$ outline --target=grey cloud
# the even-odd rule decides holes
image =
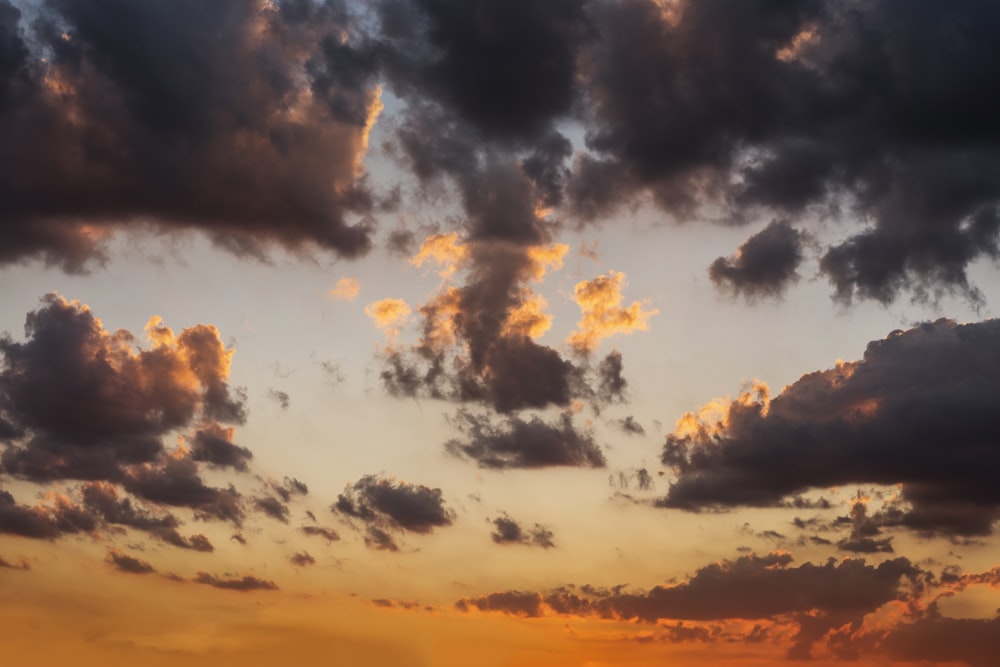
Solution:
[[[728,289],[734,293],[752,299],[778,296],[792,283],[798,280],[797,269],[803,259],[802,247],[803,243],[802,233],[783,220],[775,220],[758,233],[750,237],[739,249],[735,255],[729,258],[719,258],[712,263],[709,269],[710,278],[718,287]]]
[[[460,409],[452,421],[464,434],[464,439],[454,439],[447,442],[445,448],[451,454],[472,459],[482,468],[536,468],[556,466],[603,467],[606,463],[602,450],[595,442],[592,433],[577,430],[570,415],[562,415],[558,424],[548,423],[536,415],[527,420],[510,416],[497,425],[488,415],[479,415]]]
[[[0,143],[6,147],[0,162],[0,197],[5,203],[0,262],[38,257],[76,271],[101,258],[102,233],[124,227],[203,230],[220,246],[241,254],[262,255],[271,242],[296,250],[317,247],[348,256],[361,255],[371,244],[368,224],[350,220],[371,210],[373,196],[354,166],[363,149],[366,114],[376,95],[371,65],[352,18],[335,3],[284,2],[265,6],[250,0],[223,0],[207,5],[192,0],[132,7],[100,0],[47,0],[36,7],[38,18],[29,24],[8,1],[0,2]],[[52,89],[52,80],[60,80],[60,93]]]
[[[445,506],[441,489],[367,475],[346,488],[331,507],[332,511],[346,517],[359,520],[367,526],[366,544],[374,548],[398,551],[398,546],[389,531],[429,534],[436,528],[449,526],[454,522],[455,513]]]
[[[728,406],[727,426],[715,434],[709,429],[668,435],[662,461],[674,468],[678,476],[661,505],[694,509],[705,507],[779,504],[782,498],[809,489],[852,483],[902,484],[901,501],[876,518],[881,525],[900,525],[927,533],[936,532],[961,535],[988,534],[1000,514],[1000,498],[989,472],[995,468],[990,446],[1000,425],[993,407],[1000,398],[995,378],[1000,371],[994,350],[1000,343],[1000,320],[960,325],[944,319],[892,334],[869,344],[863,359],[805,375],[771,400],[766,410],[762,402],[749,396]]]

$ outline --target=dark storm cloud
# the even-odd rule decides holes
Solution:
[[[704,566],[685,582],[634,593],[621,590],[601,591],[559,589],[544,595],[532,592],[495,593],[478,598],[460,600],[455,606],[464,611],[473,608],[525,616],[540,616],[547,609],[559,614],[594,615],[605,618],[655,623],[665,620],[712,621],[730,619],[754,620],[784,618],[799,622],[800,632],[793,638],[792,657],[807,658],[812,645],[829,631],[848,623],[859,623],[864,616],[891,601],[909,599],[908,586],[920,584],[925,574],[903,557],[870,566],[862,560],[829,561],[823,565],[807,563],[792,568],[789,554],[771,554],[763,557],[751,555]]]
[[[729,217],[746,220],[756,210],[792,219],[829,211],[870,225],[826,250],[820,265],[843,302],[858,297],[888,302],[910,288],[919,299],[946,288],[976,296],[965,269],[979,257],[997,257],[1000,237],[1000,135],[993,120],[1000,109],[1000,95],[992,84],[1000,75],[1000,46],[990,37],[1000,26],[1000,10],[992,3],[883,0],[879,2],[713,0],[672,4],[669,9],[648,0],[594,2],[589,15],[599,34],[579,58],[587,104],[582,114],[592,155],[578,158],[570,188],[579,215],[602,216],[638,192],[648,192],[662,208],[678,219],[693,217],[702,205],[730,205]],[[783,255],[785,268],[793,264],[788,244]],[[727,276],[725,259],[715,273]],[[768,293],[781,287],[771,280]]]
[[[227,383],[231,350],[225,349],[215,327],[197,324],[175,335],[154,318],[147,327],[151,345],[146,349],[136,347],[135,337],[125,329],[109,333],[87,307],[50,293],[43,298],[40,307],[27,315],[25,329],[27,340],[19,344],[6,335],[0,337],[0,414],[20,434],[2,453],[2,462],[8,473],[36,481],[58,479],[123,480],[125,466],[155,461],[163,451],[162,438],[170,432],[205,418],[240,423],[246,419],[243,397],[231,391]]]
[[[687,425],[667,437],[662,460],[678,474],[661,505],[691,509],[745,505],[774,505],[792,493],[850,483],[902,484],[901,499],[871,517],[883,526],[898,525],[921,531],[966,535],[989,534],[1000,515],[1000,493],[991,472],[999,465],[996,433],[1000,432],[1000,414],[993,408],[1000,399],[1000,355],[1000,319],[962,325],[939,319],[870,343],[862,360],[805,375],[771,400],[746,393],[727,407],[723,422],[701,423],[691,414],[683,420]]]
[[[366,544],[372,548],[398,551],[399,548],[389,531],[406,531],[421,534],[431,533],[434,529],[451,525],[455,517],[454,512],[445,506],[441,490],[372,475],[367,475],[346,488],[331,507],[332,511],[348,518],[359,520],[367,526]]]
[[[490,538],[497,544],[518,544],[551,548],[555,546],[552,540],[554,534],[545,527],[536,523],[532,529],[525,529],[516,521],[507,516],[503,515],[490,520],[494,528]]]
[[[252,576],[246,575],[242,577],[221,577],[203,572],[199,572],[194,580],[197,583],[210,586],[221,589],[240,591],[245,592],[259,590],[277,590],[277,586],[274,582],[260,579]]]
[[[717,258],[709,268],[710,278],[717,286],[731,290],[734,294],[742,295],[751,299],[778,296],[799,277],[796,271],[803,258],[802,245],[802,233],[792,227],[786,220],[775,220],[760,232],[750,237],[731,258]]]
[[[388,49],[387,55],[389,79],[397,93],[404,97],[437,102],[487,137],[501,140],[522,141],[539,137],[556,119],[569,113],[575,96],[576,66],[576,46],[589,32],[584,11],[586,0],[558,0],[542,3],[524,0],[380,0],[377,4]]]
[[[116,550],[113,550],[108,553],[107,559],[110,564],[120,571],[135,574],[150,574],[156,571],[152,565],[145,561],[138,559]]]
[[[0,231],[0,262],[36,257],[77,271],[99,256],[104,232],[126,226],[205,230],[220,246],[241,254],[262,254],[270,241],[295,249],[315,246],[353,257],[370,246],[368,225],[348,223],[349,217],[369,211],[373,198],[355,164],[364,151],[368,113],[377,100],[371,51],[340,3],[285,2],[266,5],[250,0],[224,0],[206,5],[195,0],[134,5],[100,0],[46,0],[35,7],[39,18],[29,24],[7,0],[0,1],[0,161],[0,201],[5,202]]]
[[[447,441],[445,448],[451,454],[472,459],[482,468],[536,468],[556,466],[603,467],[606,463],[602,450],[595,442],[592,433],[578,431],[570,415],[562,415],[558,424],[551,424],[534,415],[528,420],[510,416],[497,425],[488,415],[479,415],[460,409],[452,421],[464,433],[464,438]]]

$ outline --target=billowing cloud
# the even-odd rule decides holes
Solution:
[[[226,576],[222,577],[203,572],[199,572],[194,580],[197,583],[210,586],[221,589],[245,592],[263,590],[277,590],[277,586],[274,582],[247,575],[240,577],[234,577]]]
[[[381,0],[376,3],[380,15],[382,32],[391,48],[386,54],[388,78],[397,93],[415,102],[433,103],[448,109],[449,116],[486,138],[500,142],[526,142],[541,138],[556,119],[570,114],[577,79],[576,48],[590,31],[584,11],[584,0],[565,0],[541,4],[525,0],[489,0],[432,2],[425,0]]]
[[[556,546],[552,540],[554,533],[540,524],[535,524],[533,528],[525,529],[516,521],[506,515],[502,515],[490,520],[494,528],[490,538],[497,544],[518,544],[536,546],[548,549]]]
[[[752,236],[729,258],[717,258],[709,268],[710,279],[719,287],[727,289],[738,295],[742,295],[752,300],[757,298],[778,296],[792,283],[798,280],[797,269],[803,259],[803,235],[784,220],[774,220],[760,232]]]
[[[578,282],[574,289],[574,298],[581,310],[582,317],[577,326],[577,330],[571,333],[567,340],[568,344],[577,351],[584,354],[592,352],[601,340],[615,334],[629,334],[636,330],[643,331],[648,330],[648,319],[659,312],[657,309],[645,309],[645,302],[635,301],[627,306],[622,305],[623,299],[621,289],[625,281],[625,275],[620,272],[610,272],[606,275],[599,276],[591,280]]]
[[[357,519],[367,526],[367,541],[371,547],[395,551],[399,549],[389,531],[428,534],[436,528],[450,526],[454,521],[455,513],[445,506],[441,489],[424,486],[372,475],[367,475],[346,488],[331,507],[332,511],[350,519]]]
[[[652,0],[592,2],[588,14],[599,35],[580,51],[589,152],[577,158],[570,190],[577,213],[590,218],[608,216],[618,204],[645,193],[676,219],[706,218],[751,219],[756,211],[792,220],[822,217],[833,211],[867,226],[823,251],[820,266],[842,301],[857,297],[889,302],[905,289],[920,297],[943,287],[976,295],[965,270],[971,261],[1000,254],[1000,182],[992,177],[1000,157],[991,118],[998,101],[985,91],[1000,72],[996,46],[983,36],[1000,22],[995,8],[973,2],[960,4],[879,2],[862,5],[825,0],[802,3],[746,3],[730,0],[672,2],[670,12]],[[922,44],[936,43],[933,65],[928,65]]]
[[[75,271],[100,258],[106,236],[120,228],[200,229],[219,245],[240,254],[262,255],[271,242],[293,249],[323,248],[348,257],[364,253],[371,244],[369,225],[362,219],[376,205],[361,166],[371,128],[382,107],[373,50],[341,3],[223,1],[207,6],[195,1],[143,5],[124,13],[100,0],[46,2],[34,7],[31,20],[6,0],[0,6],[0,143],[6,147],[0,159],[0,196],[6,206],[0,229],[0,263],[37,257]]]
[[[148,348],[136,348],[134,336],[126,330],[108,332],[86,306],[51,293],[43,298],[40,307],[26,317],[26,342],[19,343],[6,336],[0,337],[0,417],[16,434],[0,458],[7,473],[36,481],[71,479],[123,481],[126,466],[151,463],[163,454],[162,438],[170,432],[202,421],[242,423],[247,415],[241,394],[231,391],[227,383],[232,351],[224,347],[215,326],[197,325],[176,334],[154,317],[147,326]],[[220,426],[205,427],[204,436],[225,434]],[[196,437],[196,450],[206,454],[219,448],[199,449]]]
[[[678,474],[662,505],[692,509],[711,506],[774,505],[787,496],[809,489],[852,483],[902,484],[901,501],[878,518],[881,525],[899,525],[922,531],[970,535],[989,533],[1000,514],[1000,496],[989,472],[994,466],[992,443],[1000,426],[994,406],[1000,398],[1000,385],[993,380],[1000,371],[1000,359],[992,352],[1000,343],[1000,320],[960,325],[945,319],[897,332],[869,344],[862,360],[838,363],[834,368],[805,375],[771,400],[765,387],[742,394],[736,401],[714,403],[681,419],[675,432],[667,437],[662,460]]]
[[[566,359],[559,351],[535,341],[551,327],[552,317],[546,312],[547,302],[530,286],[561,266],[569,246],[534,241],[540,232],[514,226],[520,231],[506,229],[472,230],[476,233],[526,235],[526,243],[515,243],[508,240],[471,238],[463,243],[456,234],[430,236],[413,260],[418,265],[435,260],[445,280],[437,294],[417,309],[421,317],[421,337],[416,345],[393,345],[386,352],[381,378],[386,389],[395,396],[418,396],[463,402],[481,402],[503,413],[552,405],[566,407],[575,399],[591,400],[595,405],[620,398],[625,385],[621,372],[620,354],[616,368],[603,363],[596,367]],[[463,285],[454,286],[452,279],[460,269]],[[531,213],[522,224],[530,226],[535,214]],[[512,224],[505,218],[496,225]],[[491,200],[489,206],[500,206]]]
[[[329,297],[335,300],[341,300],[352,301],[360,294],[360,283],[356,278],[344,277],[337,281],[335,285],[328,293]]]
[[[605,466],[605,458],[592,433],[578,430],[574,424],[571,415],[563,414],[558,423],[548,423],[536,415],[527,420],[518,417],[508,417],[498,424],[487,415],[482,415],[461,409],[451,422],[463,432],[464,439],[452,439],[445,444],[446,450],[453,455],[470,458],[483,468],[537,468],[555,466],[599,467]]]

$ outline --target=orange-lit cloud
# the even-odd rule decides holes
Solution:
[[[384,333],[390,339],[398,335],[400,326],[411,313],[411,308],[404,300],[396,298],[387,298],[368,304],[365,308],[365,312]]]
[[[626,278],[622,272],[610,272],[591,280],[578,282],[574,290],[574,298],[582,312],[582,318],[578,323],[578,329],[568,337],[567,343],[579,353],[588,353],[594,350],[602,339],[615,334],[629,334],[637,330],[644,331],[648,329],[648,319],[658,313],[658,309],[646,309],[647,302],[635,300],[630,306],[623,306],[621,290]]]
[[[329,297],[336,300],[341,300],[352,301],[357,297],[360,292],[360,284],[357,279],[348,277],[342,277],[328,293]]]
[[[433,261],[439,268],[439,275],[445,279],[450,278],[465,261],[469,255],[469,249],[467,245],[459,241],[457,231],[446,234],[436,234],[429,237],[422,244],[417,254],[410,259],[411,264],[418,267],[423,266],[426,262]]]
[[[547,306],[546,300],[532,290],[525,289],[520,303],[508,311],[507,317],[500,333],[505,336],[524,336],[534,339],[540,338],[551,326],[553,317],[543,311]]]

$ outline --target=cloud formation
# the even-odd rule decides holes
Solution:
[[[477,414],[466,410],[459,410],[452,422],[464,434],[464,439],[452,439],[445,444],[445,450],[456,456],[470,458],[483,468],[539,468],[556,466],[603,467],[606,463],[604,455],[591,432],[577,430],[570,414],[563,414],[557,423],[550,423],[535,415],[527,420],[514,416],[497,423],[488,415]]]
[[[618,272],[610,272],[606,275],[597,277],[591,280],[578,282],[574,288],[574,299],[581,310],[582,316],[575,331],[568,336],[567,343],[575,350],[583,354],[591,353],[601,340],[615,334],[629,334],[636,330],[643,331],[648,330],[648,319],[659,312],[657,309],[645,310],[645,302],[635,301],[626,307],[622,305],[621,289],[625,280],[625,274]]]
[[[154,463],[164,452],[162,438],[170,432],[204,422],[242,423],[247,416],[241,393],[232,391],[227,382],[233,350],[225,349],[216,328],[207,324],[186,328],[177,335],[154,317],[146,327],[148,348],[136,348],[134,335],[124,329],[109,333],[86,306],[51,293],[43,298],[40,307],[27,315],[25,327],[26,341],[19,344],[6,335],[0,338],[0,418],[13,433],[0,458],[7,473],[35,481],[70,479],[124,481],[127,466]],[[250,456],[246,450],[236,449],[221,436],[230,433],[213,424],[194,437],[195,454],[236,465]]]
[[[811,646],[832,630],[848,623],[859,624],[865,615],[892,601],[910,599],[913,586],[919,586],[923,576],[922,571],[903,557],[872,566],[861,560],[829,561],[821,566],[809,563],[791,567],[791,555],[775,553],[765,556],[750,555],[705,566],[684,582],[637,592],[626,592],[622,589],[602,590],[586,587],[578,590],[563,588],[545,593],[512,591],[459,600],[455,605],[464,612],[472,608],[530,617],[551,613],[636,621],[653,624],[666,620],[710,621],[729,619],[761,620],[782,618],[799,624],[789,655],[801,659],[809,657]]]
[[[390,532],[411,532],[419,534],[429,534],[436,528],[450,526],[455,518],[455,512],[445,506],[441,489],[424,486],[368,474],[345,489],[331,507],[332,511],[347,518],[361,521],[367,528],[367,541],[370,547],[395,551],[399,549]]]
[[[988,472],[994,468],[994,434],[1000,426],[993,406],[1000,397],[995,379],[1000,362],[992,351],[1000,344],[1000,321],[992,320],[969,324],[940,320],[903,331],[894,331],[884,339],[870,343],[862,359],[805,375],[771,399],[765,386],[744,393],[735,401],[714,403],[684,417],[665,443],[662,460],[678,475],[661,505],[688,509],[745,505],[775,505],[783,498],[805,490],[853,483],[902,484],[901,501],[877,517],[881,525],[898,525],[921,531],[965,535],[989,534],[1000,515],[1000,498]]]
[[[263,590],[277,590],[278,588],[274,582],[247,575],[240,577],[234,577],[226,576],[222,577],[203,572],[199,572],[194,580],[197,583],[225,590],[231,590],[245,592]]]
[[[209,6],[190,0],[123,8],[98,0],[51,0],[34,6],[31,20],[7,0],[0,2],[0,142],[6,148],[0,158],[0,195],[6,210],[0,229],[0,263],[36,257],[75,271],[101,259],[105,239],[120,228],[198,229],[208,234],[219,246],[240,254],[262,255],[273,242],[294,250],[320,248],[350,257],[364,253],[371,244],[369,225],[362,220],[376,203],[361,166],[371,127],[383,105],[369,47],[342,3],[261,3],[250,0],[222,0]]]
[[[555,546],[552,531],[541,525],[536,523],[532,529],[523,529],[520,524],[506,515],[502,515],[490,520],[494,528],[490,538],[497,544],[518,544],[541,547],[547,549]]]
[[[729,258],[718,257],[709,267],[709,277],[718,287],[729,290],[734,294],[753,299],[778,296],[784,292],[788,286],[798,280],[799,276],[796,270],[803,260],[803,234],[794,228],[786,220],[774,220],[761,231],[751,237]]]

